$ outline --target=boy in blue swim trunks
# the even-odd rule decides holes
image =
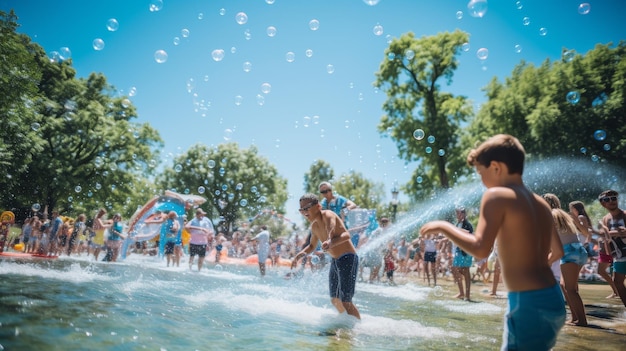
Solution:
[[[311,225],[311,236],[309,244],[302,249],[294,258],[292,262],[292,269],[296,267],[299,259],[313,252],[320,241],[322,249],[332,257],[329,275],[329,286],[331,302],[340,313],[346,312],[360,320],[360,314],[356,306],[351,302],[354,294],[358,270],[358,257],[355,249],[350,239],[350,234],[339,216],[331,210],[322,210],[316,194],[305,194],[300,199],[300,213],[307,218]]]
[[[467,158],[468,165],[475,167],[487,189],[482,197],[477,227],[473,235],[446,221],[435,221],[427,223],[420,230],[421,235],[443,233],[462,249],[478,259],[487,258],[497,238],[497,249],[503,278],[508,290],[508,309],[505,317],[502,350],[550,350],[556,343],[558,333],[564,324],[566,316],[565,306],[561,291],[550,268],[551,264],[563,256],[563,248],[557,234],[549,206],[541,197],[531,192],[524,184],[522,179],[525,151],[518,139],[509,135],[500,134],[492,137],[470,152]]]

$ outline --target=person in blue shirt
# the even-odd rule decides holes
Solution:
[[[180,262],[180,256],[182,252],[182,241],[181,234],[182,236],[180,225],[178,218],[178,214],[174,211],[170,211],[167,216],[161,227],[160,241],[164,246],[164,251],[166,258],[168,268],[171,262],[174,265],[179,266]]]
[[[350,228],[347,218],[347,212],[358,207],[354,202],[340,195],[333,192],[332,184],[328,182],[323,182],[319,184],[319,191],[323,198],[322,198],[320,203],[323,210],[330,210],[337,214],[341,219],[351,235],[351,240],[354,246],[358,247],[359,231],[354,228]]]
[[[122,242],[127,236],[123,233],[123,225],[121,221],[122,217],[120,213],[116,213],[113,217],[113,223],[109,229],[109,233],[107,241],[107,247],[110,251],[110,262],[116,262],[117,258],[118,258]]]

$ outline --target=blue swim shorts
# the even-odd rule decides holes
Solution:
[[[455,267],[471,267],[473,262],[473,257],[469,254],[457,248],[455,252],[453,263],[454,268]]]
[[[550,350],[556,343],[558,333],[565,323],[566,315],[565,304],[561,289],[557,283],[553,286],[545,289],[508,293],[508,308],[505,318],[503,337],[502,350]]]
[[[354,294],[358,269],[358,255],[351,253],[346,253],[336,259],[332,259],[329,272],[329,290],[331,298],[338,298],[343,302],[351,302]]]
[[[613,269],[616,273],[625,274],[626,274],[626,261],[619,261],[615,262],[614,260],[613,265]]]
[[[578,242],[572,243],[563,245],[564,255],[561,259],[561,264],[571,263],[575,263],[580,266],[587,264],[588,256],[587,252],[582,244]]]

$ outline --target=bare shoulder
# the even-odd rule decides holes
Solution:
[[[514,190],[510,188],[506,187],[492,187],[487,189],[483,195],[482,200],[483,205],[499,207],[504,206],[508,206],[512,199],[515,199],[516,195]]]

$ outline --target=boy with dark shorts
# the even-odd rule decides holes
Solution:
[[[487,189],[482,197],[477,228],[473,235],[446,221],[435,221],[427,223],[420,229],[421,235],[443,233],[462,249],[478,259],[487,257],[496,242],[503,278],[508,290],[508,309],[505,317],[502,350],[549,350],[556,344],[557,336],[565,322],[566,314],[562,293],[551,270],[551,264],[563,256],[563,249],[548,204],[539,196],[531,192],[522,181],[525,151],[518,139],[509,135],[500,134],[489,139],[470,152],[467,158],[468,165],[475,167]]]
[[[314,251],[320,241],[322,249],[328,253],[332,259],[329,274],[329,286],[331,301],[340,314],[344,312],[360,320],[360,314],[356,306],[351,302],[354,294],[358,269],[358,257],[355,249],[350,239],[350,234],[339,216],[331,210],[323,210],[315,194],[305,194],[300,199],[300,213],[306,217],[311,224],[311,238],[309,244],[302,249],[294,258],[292,262],[292,269],[296,267],[298,260]]]

